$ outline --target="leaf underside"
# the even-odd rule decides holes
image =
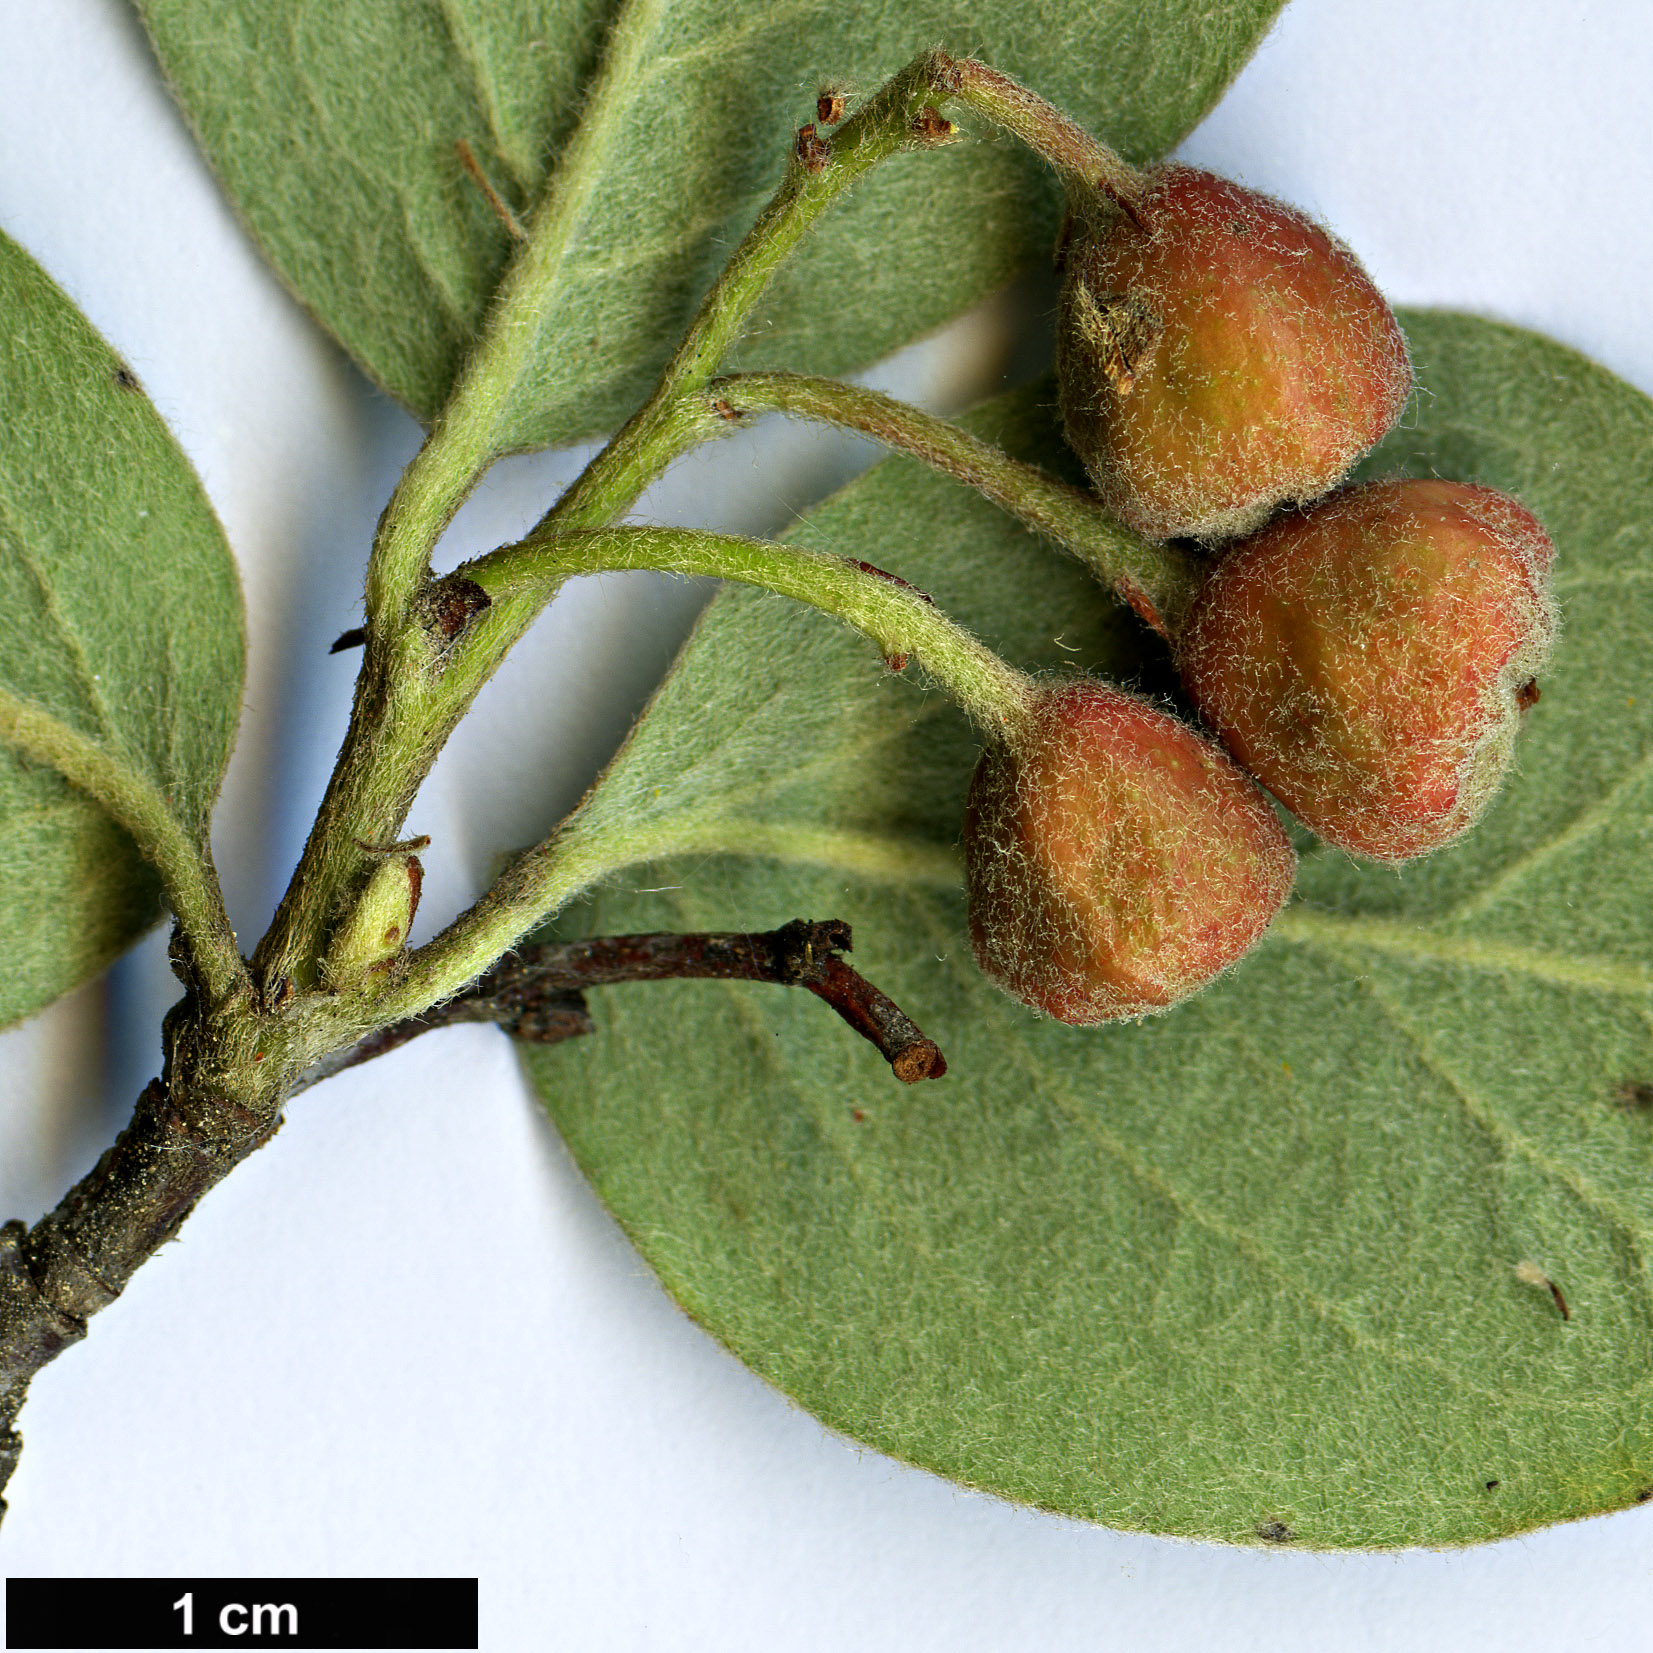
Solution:
[[[96,743],[164,797],[189,831],[202,839],[239,714],[244,648],[240,587],[230,551],[192,469],[132,374],[23,249],[0,234],[0,395],[5,441],[0,446],[0,693]],[[161,916],[159,882],[126,833],[94,802],[51,769],[0,747],[0,1027],[18,1021],[101,970]]]
[[[1399,872],[1358,864],[1307,839],[1296,900],[1255,954],[1202,996],[1157,1021],[1086,1031],[1038,1021],[975,974],[964,935],[955,839],[976,740],[942,698],[890,677],[863,642],[824,618],[748,592],[720,595],[587,810],[627,821],[629,851],[675,857],[625,874],[562,918],[567,932],[772,925],[796,915],[853,922],[857,963],[942,1043],[948,1078],[908,1090],[808,995],[708,982],[603,989],[591,996],[600,1036],[526,1061],[572,1152],[675,1298],[742,1360],[839,1431],[977,1488],[1115,1526],[1218,1540],[1332,1547],[1464,1544],[1630,1504],[1653,1490],[1653,1107],[1653,946],[1653,403],[1557,343],[1470,317],[1420,312],[1405,317],[1426,394],[1366,468],[1480,479],[1519,494],[1554,534],[1566,629],[1519,748],[1519,774],[1462,845]],[[809,516],[798,539],[892,567],[1016,661],[1168,687],[1164,657],[1068,564],[961,488],[891,459]],[[1056,442],[1050,387],[990,409],[981,426],[1047,462]]]
[[[510,253],[511,237],[459,160],[460,139],[517,215],[529,213],[574,131],[616,0],[376,0],[375,4],[317,6],[309,0],[136,0],[168,78],[229,195],[283,279],[374,379],[427,422],[441,405]],[[826,82],[866,94],[923,48],[939,43],[996,60],[1137,159],[1166,153],[1208,110],[1260,40],[1282,0],[1005,0],[987,12],[957,0],[896,0],[851,6],[817,0],[632,0],[654,42],[637,74],[584,116],[608,145],[542,329],[545,347],[521,386],[507,447],[551,446],[615,427],[642,401],[702,292],[779,181],[798,126],[815,118],[816,91]],[[990,138],[890,164],[835,212],[769,294],[733,364],[837,372],[872,361],[998,289],[1018,270],[1049,256],[1059,195],[1037,161],[1012,144]]]

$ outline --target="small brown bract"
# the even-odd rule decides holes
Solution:
[[[932,141],[938,141],[951,137],[957,128],[932,106],[926,105],[913,123],[913,130],[920,136]]]
[[[446,642],[452,642],[464,631],[474,617],[491,606],[491,598],[477,582],[460,576],[451,576],[439,584],[432,594],[431,615],[434,626]]]
[[[810,172],[819,172],[824,170],[831,158],[830,145],[820,137],[815,123],[808,123],[798,129],[795,147],[795,156],[800,165]]]

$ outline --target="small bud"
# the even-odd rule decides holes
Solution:
[[[1198,710],[1243,765],[1323,839],[1362,856],[1395,863],[1430,852],[1465,832],[1491,800],[1508,768],[1522,711],[1536,699],[1534,680],[1548,657],[1558,622],[1547,576],[1555,550],[1536,520],[1514,501],[1488,488],[1433,480],[1378,482],[1345,490],[1306,512],[1289,515],[1226,551],[1203,583],[1176,643],[1177,663]]]
[[[1203,171],[1172,164],[1149,174],[1145,191],[1117,207],[1100,195],[1077,215],[1066,251],[1058,327],[1058,364],[1066,432],[1109,510],[1136,531],[1156,540],[1185,536],[1214,541],[1251,532],[1282,503],[1308,501],[1327,491],[1390,428],[1405,406],[1413,382],[1407,348],[1391,310],[1349,250],[1306,217],[1280,202]]]
[[[422,881],[422,866],[417,854],[395,849],[380,858],[358,903],[333,936],[323,962],[323,978],[334,989],[354,983],[373,970],[382,969],[401,954],[418,905]]]
[[[1152,1015],[1193,994],[1235,962],[1257,941],[1289,894],[1296,860],[1287,838],[1260,791],[1215,743],[1135,696],[1090,680],[1048,688],[1039,697],[1032,732],[1012,747],[990,747],[978,763],[967,802],[964,836],[971,944],[982,971],[1016,998],[1059,1021],[1079,1025]]]

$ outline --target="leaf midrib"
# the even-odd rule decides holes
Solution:
[[[1372,1351],[1395,1364],[1430,1371],[1454,1388],[1508,1409],[1555,1411],[1554,1398],[1533,1396],[1518,1389],[1500,1390],[1471,1382],[1454,1363],[1405,1347],[1355,1324],[1342,1304],[1322,1294],[1243,1228],[1222,1221],[1202,1208],[1173,1179],[1129,1151],[1125,1144],[1097,1120],[1094,1113],[1052,1069],[1035,1064],[1026,1044],[1012,1040],[1010,1048],[1019,1062],[1029,1070],[1028,1086],[1042,1085],[1051,1099],[1101,1151],[1144,1188],[1169,1204],[1179,1217],[1232,1248],[1301,1299],[1325,1323],[1356,1348]]]
[[[1430,1042],[1403,1008],[1396,996],[1381,981],[1365,976],[1360,986],[1425,1068],[1452,1094],[1472,1122],[1481,1129],[1505,1156],[1517,1155],[1541,1175],[1568,1190],[1584,1207],[1621,1235],[1635,1260],[1637,1280],[1647,1313],[1647,1324],[1653,1328],[1653,1281],[1649,1275],[1647,1248],[1649,1234],[1645,1222],[1584,1175],[1554,1158],[1501,1115],[1497,1108],[1443,1064]]]
[[[1359,915],[1341,916],[1315,911],[1305,903],[1295,903],[1276,918],[1266,939],[1333,950],[1345,956],[1365,951],[1498,974],[1519,975],[1561,987],[1589,989],[1642,1000],[1653,998],[1653,967],[1571,956],[1522,946],[1504,940],[1488,941],[1445,933],[1429,925]]]

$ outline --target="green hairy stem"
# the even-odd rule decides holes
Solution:
[[[429,563],[436,540],[505,445],[511,414],[589,201],[646,60],[665,0],[628,0],[616,21],[585,115],[499,289],[482,336],[378,525],[366,580],[365,652],[349,731],[298,868],[248,973],[229,928],[209,857],[146,782],[93,742],[20,706],[0,702],[0,738],[97,795],[160,870],[179,925],[176,960],[188,992],[168,1020],[166,1066],[117,1143],[47,1219],[0,1230],[0,1487],[21,1445],[11,1427],[35,1372],[75,1339],[218,1179],[276,1132],[285,1098],[308,1069],[459,994],[566,899],[657,845],[575,814],[547,841],[517,858],[484,897],[427,945],[342,982],[323,979],[328,945],[399,833],[421,782],[479,690],[567,578],[610,570],[651,569],[740,581],[813,605],[864,632],[898,671],[912,659],[995,739],[1019,738],[1031,717],[1032,682],[939,613],[924,593],[865,563],[772,543],[675,529],[614,527],[651,481],[679,455],[766,407],[856,428],[958,477],[1085,561],[1160,629],[1185,606],[1190,567],[1108,524],[1087,497],[935,418],[858,388],[777,374],[713,379],[778,267],[843,191],[890,156],[955,140],[936,104],[961,100],[1030,142],[1073,183],[1129,196],[1135,175],[1053,109],[981,64],[923,53],[831,133],[803,126],[779,190],[714,283],[652,395],[526,538],[438,580]],[[892,1005],[882,1021],[866,1007],[886,1002],[837,960],[823,985],[884,1041],[901,1078],[942,1072],[940,1060],[908,1061],[917,1033]]]
[[[429,588],[429,557],[438,535],[499,450],[491,445],[538,316],[546,310],[560,268],[556,254],[578,225],[584,170],[597,164],[581,150],[544,203],[505,281],[473,360],[382,521],[369,572],[367,646],[352,723],[299,868],[253,963],[258,979],[312,985],[327,932],[366,873],[370,846],[394,840],[420,784],[459,717],[537,611],[524,615],[521,628],[489,627],[492,651],[469,657],[476,673],[454,683],[429,632],[421,598]],[[901,72],[829,138],[800,139],[780,189],[714,284],[650,400],[593,462],[546,518],[565,529],[602,527],[618,519],[672,459],[718,432],[721,422],[702,393],[775,271],[815,221],[852,183],[891,155],[950,141],[953,131],[931,108],[947,58],[927,53]],[[606,131],[605,106],[620,103],[645,29],[635,6],[621,16],[583,130]]]
[[[912,658],[994,739],[1015,739],[1029,724],[1032,681],[951,622],[920,592],[889,575],[834,556],[763,541],[668,528],[624,528],[562,535],[541,534],[468,565],[459,572],[481,585],[495,600],[489,614],[539,607],[573,575],[641,568],[717,577],[783,594],[840,617],[870,638],[894,665]],[[374,1024],[413,1015],[461,988],[577,892],[635,858],[635,850],[612,827],[590,834],[577,811],[551,838],[519,858],[483,899],[429,944],[407,956],[384,991],[362,1008]]]
[[[970,486],[1072,555],[1163,635],[1174,636],[1202,574],[1202,562],[1173,545],[1153,543],[1131,532],[1106,514],[1092,494],[1051,477],[1037,467],[1018,461],[947,421],[885,395],[836,380],[782,373],[751,373],[725,376],[712,388],[737,413],[776,411],[853,430],[914,458]]]

